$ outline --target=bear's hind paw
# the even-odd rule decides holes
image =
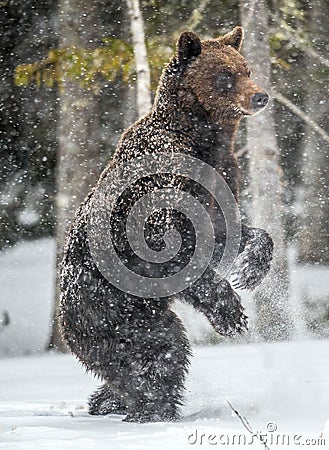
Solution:
[[[125,422],[149,423],[152,422],[175,422],[179,419],[179,415],[176,413],[171,413],[163,412],[165,413],[158,412],[154,413],[144,412],[135,412],[133,413],[128,413],[126,417],[122,420]]]
[[[120,397],[114,395],[106,384],[101,387],[93,394],[89,400],[89,415],[101,415],[116,414],[123,415],[127,414],[127,408],[123,401]]]

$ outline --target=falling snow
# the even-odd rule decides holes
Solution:
[[[329,42],[328,23],[329,3],[321,0],[283,0],[264,10],[264,2],[220,2],[204,0],[191,2],[140,2],[151,74],[151,95],[153,99],[163,65],[172,56],[180,30],[191,29],[204,39],[215,38],[243,23],[248,41],[254,36],[254,55],[250,54],[251,80],[264,85],[271,96],[266,115],[242,121],[235,148],[241,170],[240,185],[241,215],[245,223],[270,228],[275,237],[274,250],[280,259],[275,267],[285,280],[277,290],[277,278],[270,274],[263,292],[250,293],[240,290],[247,277],[259,277],[241,257],[235,264],[238,269],[230,281],[235,282],[249,318],[249,331],[239,338],[219,338],[207,320],[190,306],[177,301],[173,308],[185,325],[195,354],[188,377],[181,422],[140,425],[122,423],[122,416],[115,415],[94,417],[89,415],[86,399],[99,383],[83,371],[72,356],[46,352],[52,335],[56,293],[56,256],[61,257],[65,235],[75,210],[95,183],[114,152],[122,132],[137,119],[138,73],[135,69],[129,18],[126,1],[93,0],[25,1],[0,1],[0,63],[0,322],[0,449],[102,449],[127,450],[207,448],[221,435],[230,436],[246,432],[238,418],[230,413],[227,399],[250,421],[255,430],[267,431],[270,423],[278,427],[276,431],[315,440],[308,448],[325,448],[321,439],[329,440],[328,370],[329,308],[329,232],[328,228],[329,198],[328,58]],[[280,322],[289,322],[290,340],[286,342],[264,342],[263,307],[270,311],[281,306],[281,298],[285,302]],[[266,317],[265,336],[275,337],[273,317]],[[65,51],[76,49],[73,57],[65,59]],[[102,67],[102,53],[109,51],[106,64]],[[168,153],[174,151],[166,141],[162,147]],[[164,353],[165,360],[174,359],[175,353]],[[157,143],[149,139],[149,148],[154,149]],[[257,257],[257,245],[249,249]],[[217,96],[212,94],[208,99],[215,103]],[[269,445],[271,450],[287,446]],[[264,448],[258,441],[252,448]],[[164,229],[170,228],[167,215]],[[261,45],[269,37],[269,47]],[[227,441],[225,448],[236,448]],[[252,132],[258,142],[251,143]],[[102,325],[105,330],[108,324],[104,318]],[[246,45],[241,53],[251,51]],[[263,80],[266,66],[269,74]],[[210,292],[203,292],[205,301]]]

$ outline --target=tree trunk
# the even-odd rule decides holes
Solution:
[[[0,97],[0,191],[1,195],[0,208],[0,249],[16,244],[19,240],[39,238],[52,235],[54,223],[53,203],[54,193],[54,168],[57,143],[56,128],[57,113],[56,108],[56,101],[58,94],[55,89],[51,90],[41,85],[38,89],[35,84],[23,87],[15,85],[15,70],[20,65],[45,58],[49,49],[57,46],[56,22],[57,4],[49,0],[38,2],[34,0],[16,0],[12,2],[0,2],[0,64],[1,70]]]
[[[150,73],[145,42],[144,27],[143,20],[140,8],[139,0],[127,0],[128,11],[129,10],[132,39],[134,49],[134,53],[137,76],[137,111],[140,118],[145,115],[150,111],[151,107],[150,78]]]
[[[328,158],[328,146],[310,127],[306,126],[302,170],[302,177],[303,183],[301,188],[302,210],[300,223],[298,260],[302,263],[329,265],[329,228],[328,224],[329,206],[329,181]],[[327,81],[327,71],[321,63],[310,56],[306,60],[307,71],[305,75],[306,96],[305,103],[306,112],[328,132],[328,118],[329,110],[328,103],[325,99],[325,93]],[[309,16],[309,25],[315,48],[320,54],[326,55],[329,46],[327,27],[329,8],[328,3],[322,2],[311,2]]]
[[[264,111],[247,121],[247,135],[249,154],[250,189],[252,200],[252,224],[265,229],[272,236],[274,243],[274,256],[271,271],[254,294],[257,314],[256,323],[256,328],[259,335],[266,340],[286,339],[290,336],[292,327],[289,315],[289,283],[287,257],[283,225],[282,178],[278,145],[275,133],[275,126],[272,105]],[[240,2],[241,19],[246,33],[244,47],[244,54],[251,66],[253,79],[266,90],[270,92],[270,81],[271,67],[268,40],[268,14],[264,0],[260,0],[256,2]]]
[[[103,155],[101,139],[100,115],[98,111],[98,98],[90,89],[83,88],[78,82],[65,79],[63,83],[63,90],[60,97],[59,144],[57,170],[57,227],[56,231],[57,247],[57,265],[56,298],[52,335],[50,345],[60,351],[65,351],[65,346],[62,340],[57,319],[59,306],[59,266],[62,259],[65,238],[76,209],[96,182],[103,166]],[[60,47],[65,48],[72,46],[83,48],[98,46],[100,38],[97,20],[98,1],[74,0],[61,0],[59,7],[60,31]]]

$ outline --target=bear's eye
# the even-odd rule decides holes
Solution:
[[[247,75],[250,79],[251,75],[251,71],[249,69],[247,72]]]
[[[218,87],[221,92],[224,92],[230,90],[233,86],[234,79],[234,75],[230,72],[226,71],[222,71],[217,77],[216,82]]]

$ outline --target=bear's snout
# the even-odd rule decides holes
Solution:
[[[257,92],[256,95],[255,93],[251,99],[252,110],[253,109],[258,110],[264,108],[267,104],[269,100],[269,97],[267,93],[265,92]]]

